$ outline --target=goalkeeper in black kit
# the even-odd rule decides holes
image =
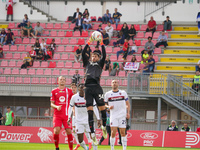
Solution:
[[[98,127],[100,127],[100,125],[103,132],[103,136],[106,140],[107,136],[106,125],[106,109],[103,97],[103,91],[101,86],[100,85],[100,81],[102,70],[103,69],[106,57],[106,53],[104,44],[103,43],[103,39],[101,40],[102,54],[102,58],[100,58],[100,54],[101,55],[99,51],[95,51],[92,53],[92,57],[90,62],[88,59],[88,58],[85,53],[86,53],[87,49],[90,44],[94,39],[91,36],[89,40],[87,43],[82,52],[83,64],[83,68],[84,66],[86,70],[85,77],[85,95],[86,103],[88,114],[88,119],[91,132],[91,137],[93,141],[94,145],[98,145],[98,141],[97,141],[94,128],[93,111],[93,100],[95,99],[96,102],[100,111],[101,111],[102,123],[103,124],[102,127],[99,119],[98,122]]]

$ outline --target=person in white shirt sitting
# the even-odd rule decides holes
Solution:
[[[113,27],[112,27],[110,22],[108,22],[108,26],[105,27],[106,32],[109,36],[109,40],[110,42],[112,35],[113,37]]]
[[[43,38],[41,44],[40,42],[41,49],[46,55],[46,44]]]
[[[159,34],[158,41],[155,46],[157,49],[160,45],[164,45],[164,49],[165,48],[168,46],[167,41],[167,36],[166,36],[164,31],[163,30],[160,36]]]
[[[91,25],[91,20],[87,14],[85,19],[84,17],[83,26],[83,28],[84,32],[86,28],[88,30],[93,27]]]

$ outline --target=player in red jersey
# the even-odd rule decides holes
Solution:
[[[72,90],[65,87],[66,81],[65,77],[61,76],[60,76],[58,80],[58,84],[59,84],[58,88],[53,89],[51,93],[51,107],[54,108],[53,124],[54,130],[54,136],[53,136],[56,149],[57,150],[59,150],[59,135],[62,125],[64,126],[68,138],[69,150],[73,150],[73,143],[72,128],[71,124],[69,125],[68,126],[67,119],[68,121],[68,116],[67,114],[71,98],[73,94]]]

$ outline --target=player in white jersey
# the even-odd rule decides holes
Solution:
[[[113,80],[111,84],[112,88],[112,90],[106,93],[105,96],[105,103],[109,105],[106,105],[106,107],[110,109],[110,119],[111,135],[110,140],[111,150],[114,150],[115,138],[117,130],[118,127],[120,129],[122,145],[123,146],[123,150],[126,150],[127,144],[127,138],[125,133],[126,127],[126,118],[129,119],[130,117],[130,104],[128,100],[128,96],[126,92],[124,90],[120,90],[118,89],[119,85],[119,83],[117,80]]]
[[[90,130],[88,120],[87,110],[86,105],[86,100],[84,98],[84,92],[83,87],[84,89],[84,84],[80,84],[78,90],[79,92],[72,97],[70,103],[70,105],[68,111],[69,115],[68,113],[69,118],[68,121],[69,123],[71,119],[72,110],[75,105],[75,115],[76,125],[75,123],[76,128],[76,132],[78,136],[78,140],[80,144],[80,146],[87,150],[90,148],[88,147],[87,147],[83,139],[84,135],[84,132],[90,133]],[[94,112],[96,116],[98,121],[100,121],[100,119],[98,109],[96,105],[94,103]],[[96,145],[98,145],[98,143],[93,143]],[[92,147],[95,149],[96,149],[96,147]]]

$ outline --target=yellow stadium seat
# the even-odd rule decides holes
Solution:
[[[200,46],[200,42],[168,42],[168,46],[198,46],[199,47]]]
[[[175,70],[184,71],[195,71],[195,66],[193,67],[194,66],[189,67],[191,66],[157,66],[157,70],[172,70],[177,71]]]
[[[174,27],[174,31],[198,31],[198,27]]]
[[[173,39],[200,39],[200,35],[196,35],[182,34],[172,34],[171,37]]]
[[[164,50],[164,54],[187,54],[185,55],[191,54],[195,54],[200,55],[200,50]]]
[[[160,58],[160,61],[163,62],[183,62],[196,63],[199,61],[199,58]]]

